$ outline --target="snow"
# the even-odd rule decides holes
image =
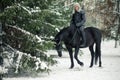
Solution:
[[[48,69],[47,64],[44,62],[39,59],[41,58],[38,58],[34,56],[34,57],[29,54],[18,51],[16,51],[16,54],[19,54],[16,66],[16,69],[15,73],[18,73],[18,69],[20,65],[21,64],[19,64],[23,54],[24,55],[25,55],[29,58],[35,59],[36,60],[36,64],[35,62],[36,66],[36,70],[40,69],[38,68],[44,69]],[[40,65],[40,66],[39,67],[39,65]]]
[[[42,11],[36,8],[36,10],[32,9],[31,12],[33,13],[40,12]]]
[[[54,36],[50,36],[50,39],[54,39]]]
[[[57,28],[54,29],[59,32],[60,30]]]
[[[15,73],[18,73],[18,69],[20,64],[20,61],[22,58],[23,53],[18,51],[15,52],[18,53],[18,57],[17,60]]]
[[[54,25],[50,23],[45,22],[45,24],[49,25],[54,28],[55,28],[55,25]]]
[[[37,62],[35,62],[36,66],[36,72],[39,68],[39,64],[40,66],[41,62],[40,58],[36,58],[37,60]],[[41,66],[42,66],[42,65],[41,64]]]
[[[51,71],[52,70],[49,75],[44,73],[45,74],[41,74],[41,72],[38,77],[22,77],[14,78],[16,77],[12,78],[6,78],[3,80],[24,80],[22,79],[27,80],[120,80],[120,75],[119,77],[120,71],[120,45],[118,48],[114,48],[114,41],[104,41],[106,42],[102,42],[102,63],[103,67],[101,68],[98,67],[98,65],[95,65],[91,68],[89,68],[90,60],[91,59],[89,50],[88,48],[80,49],[85,53],[81,56],[79,56],[79,58],[83,63],[84,61],[84,65],[82,68],[80,65],[79,66],[75,60],[74,59],[75,65],[76,66],[72,69],[69,69],[70,64],[70,60],[68,54],[68,52],[63,51],[63,55],[62,57],[58,57],[57,54],[58,53],[54,50],[49,50],[48,53],[57,57],[54,58],[58,61],[58,64],[55,65],[50,67]]]
[[[47,64],[46,66],[45,62],[41,62],[41,67],[40,68],[44,70],[44,69],[48,69]]]
[[[20,7],[21,7],[31,15],[31,11],[29,10],[25,7],[20,4],[17,5]]]
[[[10,69],[10,66],[15,66],[15,73],[19,73],[18,72],[19,67],[21,67],[21,60],[23,57],[21,56],[27,56],[28,59],[31,60],[35,61],[35,65],[37,66],[33,67],[37,70],[36,71],[39,69],[44,69],[42,70],[46,69],[45,70],[49,69],[49,68],[46,62],[42,61],[41,61],[40,57],[32,56],[31,55],[31,54],[24,53],[17,50],[8,45],[5,46],[9,47],[12,51],[12,53],[11,53],[7,51],[3,52],[9,54],[13,54],[11,55],[8,55],[9,58],[7,59],[6,57],[4,60],[3,66],[4,67],[0,66],[0,73],[7,73],[9,67]],[[17,59],[13,64],[13,60],[10,59],[14,59],[10,57],[15,57],[13,55],[16,54],[19,56],[15,58],[17,58]]]
[[[34,37],[37,38],[39,43],[45,41],[43,40],[37,35]]]
[[[11,27],[21,31],[22,32],[28,35],[30,35],[39,41],[36,42],[41,43],[45,41],[43,40],[37,35],[35,35],[31,33],[30,32],[20,28],[16,26],[13,26],[9,25],[9,27]]]
[[[51,10],[51,11],[49,12],[54,13],[59,16],[63,15],[60,13],[61,12]]]
[[[29,10],[30,8],[26,6],[24,6],[18,3],[17,6],[20,7],[30,15],[32,15],[32,13],[41,12],[40,8],[39,7],[35,7],[35,9],[31,8],[31,10]],[[13,6],[7,6],[7,9],[15,7]],[[23,4],[23,1],[22,2]]]
[[[59,16],[63,15],[59,12],[54,10],[46,10],[44,11],[48,11]]]
[[[28,35],[31,35],[31,33],[27,31],[16,26],[9,25],[9,27],[11,27],[19,30],[24,33]]]
[[[0,74],[3,74],[8,72],[8,69],[4,68],[6,67],[0,66]]]

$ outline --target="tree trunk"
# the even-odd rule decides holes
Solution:
[[[3,52],[3,48],[2,46],[3,40],[2,42],[2,37],[3,33],[2,35],[3,29],[5,26],[5,18],[1,18],[3,19],[0,19],[0,57],[2,54],[1,53]],[[0,7],[0,13],[4,12],[5,8],[6,7],[4,3],[1,2]]]
[[[3,51],[2,48],[2,21],[0,19],[0,57],[2,52]],[[0,14],[2,12],[1,8],[0,10]]]
[[[120,27],[120,18],[119,11],[120,13],[119,9],[119,5],[120,1],[118,0],[117,1],[117,10],[118,14],[117,12],[118,18],[118,28],[116,32],[115,44],[115,48],[117,48],[118,39]]]

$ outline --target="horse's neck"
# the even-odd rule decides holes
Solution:
[[[70,27],[69,29],[69,33],[72,37],[74,35],[76,31],[75,27]]]
[[[62,41],[67,41],[67,40],[72,38],[74,35],[76,31],[75,27],[66,27],[68,28],[64,28],[63,31],[62,29],[59,35],[59,39]]]
[[[62,42],[63,41],[67,39],[70,33],[69,32],[68,28],[67,28],[60,34],[60,38]]]

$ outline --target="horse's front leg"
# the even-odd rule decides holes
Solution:
[[[84,66],[83,62],[81,62],[78,58],[79,47],[78,47],[76,48],[75,49],[75,53],[74,58],[76,59],[77,63],[81,65],[82,66]]]
[[[68,49],[71,62],[70,70],[71,69],[74,67],[73,55],[73,52],[72,47],[68,46],[65,47]]]

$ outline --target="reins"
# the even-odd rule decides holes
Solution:
[[[78,30],[77,28],[72,38],[69,43],[71,43],[74,39]]]

